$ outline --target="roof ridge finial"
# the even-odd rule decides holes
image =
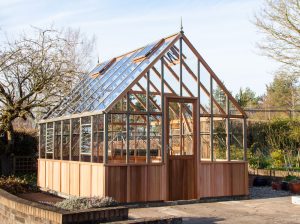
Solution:
[[[184,33],[183,28],[182,15],[181,18],[181,22],[180,29],[180,33],[184,34],[182,33]]]

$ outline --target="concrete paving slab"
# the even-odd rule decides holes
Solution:
[[[183,217],[183,223],[202,223],[206,224],[221,223],[255,223],[259,224],[280,223],[300,223],[300,206],[291,203],[291,196],[284,196],[276,197],[273,195],[275,197],[269,198],[254,199],[237,201],[229,201],[206,203],[200,203],[194,204],[159,207],[144,208],[130,209],[129,216],[133,218],[154,217],[174,216],[179,217]]]

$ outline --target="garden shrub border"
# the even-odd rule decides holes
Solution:
[[[97,222],[118,221],[124,220],[128,219],[128,208],[121,206],[116,207],[98,208],[75,211],[70,211],[64,210],[50,206],[35,202],[30,201],[20,198],[5,191],[0,188],[0,220],[5,221],[3,222],[8,224],[17,223],[30,223],[34,224],[47,223],[59,224],[80,223],[93,223]]]

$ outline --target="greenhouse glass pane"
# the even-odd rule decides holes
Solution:
[[[113,68],[108,71],[107,71],[105,75],[103,75],[103,78],[96,81],[95,84],[86,95],[86,97],[77,104],[76,107],[72,107],[73,111],[72,113],[79,113],[81,112],[89,105],[95,100],[97,99],[98,93],[103,91],[103,89],[107,82],[109,82],[110,79],[113,74],[118,73],[119,73],[127,62],[132,57],[126,57],[126,56],[119,60]]]
[[[99,71],[107,65],[110,61],[106,61],[96,66],[88,75],[84,75],[83,79],[81,80],[63,100],[59,107],[54,111],[52,113],[50,117],[55,117],[63,114],[65,110],[70,103],[80,99],[80,96],[84,96],[83,90],[84,92],[87,88],[95,82],[92,81],[96,79],[89,76],[98,72],[96,71]]]
[[[103,75],[97,76],[96,78],[92,78],[88,75],[90,78],[88,78],[92,81],[86,83],[86,85],[82,86],[80,90],[74,96],[68,105],[61,111],[59,115],[70,114],[71,114],[74,109],[75,108],[87,99],[85,98],[88,97],[91,91],[93,91],[93,89],[97,88],[97,86],[100,81],[103,77],[106,77]],[[116,65],[116,63],[112,65],[108,68],[107,72],[109,72],[109,70],[113,68],[114,65]],[[103,63],[103,66],[101,66],[100,71],[104,66],[108,63]],[[90,74],[92,74],[91,72]]]
[[[110,87],[112,87],[112,89],[110,92],[109,90],[102,92],[100,97],[97,102],[101,101],[100,102],[97,106],[93,108],[94,107],[87,108],[90,110],[103,110],[109,106],[135,79],[142,73],[151,62],[155,60],[160,53],[169,45],[172,40],[171,38],[171,40],[164,42],[150,57],[146,59],[136,66],[132,67],[129,67],[115,82],[114,81]]]

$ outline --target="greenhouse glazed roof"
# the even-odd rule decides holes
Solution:
[[[48,113],[44,119],[60,117],[68,117],[75,114],[90,114],[99,113],[105,111],[116,102],[119,97],[126,93],[126,92],[135,82],[137,80],[148,71],[155,62],[159,60],[164,53],[169,50],[172,45],[178,40],[180,33],[178,33],[154,42],[136,50],[106,61],[99,64],[87,75],[83,79],[62,101],[58,107]]]

